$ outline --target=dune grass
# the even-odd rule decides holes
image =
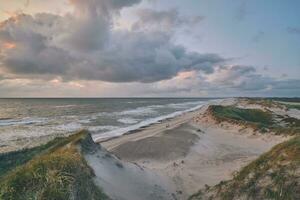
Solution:
[[[297,136],[272,148],[270,151],[264,154],[257,159],[237,172],[232,180],[220,182],[218,185],[211,187],[207,187],[206,190],[202,190],[190,197],[191,200],[208,199],[220,199],[224,200],[243,199],[266,199],[287,200],[300,199],[300,136]]]
[[[33,158],[38,155],[42,155],[44,153],[48,152],[49,150],[57,148],[59,146],[63,145],[68,142],[66,138],[55,138],[55,139],[47,143],[33,148],[20,150],[18,151],[11,152],[0,154],[0,177],[10,170],[27,162]]]
[[[217,105],[215,106],[211,106],[212,111],[217,118],[222,119],[224,120],[229,119],[254,123],[260,124],[262,126],[268,126],[272,124],[273,124],[273,120],[272,115],[270,112],[266,112],[259,109],[243,109],[232,106],[225,106]]]
[[[266,108],[278,108],[286,110],[289,109],[300,109],[300,103],[299,105],[300,99],[300,98],[239,98],[245,101],[249,104],[261,105],[262,106]]]
[[[286,109],[286,106],[283,104],[270,98],[239,98],[243,101],[246,101],[247,103],[248,104],[259,105],[266,108],[275,108]]]
[[[300,104],[291,104],[285,103],[285,106],[289,109],[295,109],[300,110]]]
[[[5,161],[4,163],[1,159],[2,172],[2,176],[0,179],[0,199],[7,200],[41,199],[54,200],[79,199],[96,199],[94,200],[110,199],[93,183],[93,178],[94,174],[92,169],[87,164],[80,150],[81,144],[85,144],[87,140],[90,140],[89,135],[85,130],[79,133],[65,138],[59,138],[39,147],[8,154],[4,155]],[[18,158],[22,158],[22,152],[25,158],[21,161],[16,163],[13,162]]]
[[[218,122],[226,121],[237,124],[242,125],[246,127],[251,127],[263,133],[269,131],[271,131],[277,134],[284,135],[291,135],[300,134],[300,120],[295,118],[283,116],[278,117],[270,111],[266,111],[259,109],[245,109],[232,106],[211,105],[208,110],[212,115]]]

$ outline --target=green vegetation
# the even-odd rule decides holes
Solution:
[[[278,108],[286,110],[287,109],[300,109],[300,98],[241,98],[242,101],[246,101],[248,105],[249,104],[253,104],[260,105],[267,108]]]
[[[95,184],[93,181],[94,174],[92,170],[87,164],[83,156],[81,151],[89,151],[91,140],[90,136],[87,131],[82,131],[77,134],[64,138],[58,138],[42,146],[12,153],[1,155],[2,161],[1,159],[0,195],[0,199],[7,200],[42,199],[52,200],[79,199],[92,199],[96,200],[109,199]]]
[[[274,99],[266,98],[240,98],[240,100],[244,101],[248,104],[260,105],[260,106],[268,108],[275,108],[286,109],[285,105],[283,105],[283,104],[273,100]]]
[[[285,103],[284,105],[289,109],[296,109],[300,110],[300,104],[293,104]]]
[[[300,103],[300,98],[299,97],[295,97],[287,98],[273,97],[275,98],[265,98],[268,99],[276,101],[287,102],[291,102]]]
[[[65,138],[57,138],[45,144],[29,149],[24,149],[19,151],[11,152],[0,154],[0,161],[1,159],[0,166],[0,177],[6,173],[8,171],[20,165],[24,164],[30,160],[34,157],[38,155],[41,155],[48,152],[52,149],[54,149],[60,146],[64,145],[69,141]]]
[[[232,180],[220,182],[218,185],[212,187],[208,187],[204,190],[202,190],[190,197],[191,200],[208,199],[220,199],[224,200],[243,199],[266,199],[287,200],[300,199],[300,136],[296,136],[288,141],[275,146],[268,152],[264,154],[237,173]]]
[[[234,120],[243,122],[243,121],[252,123],[256,123],[262,126],[268,126],[272,124],[273,122],[272,115],[270,112],[266,112],[259,109],[243,109],[232,106],[223,106],[217,105],[215,106],[211,106],[210,108],[213,113],[218,119],[227,120],[231,119]]]
[[[260,109],[244,109],[232,106],[211,105],[208,110],[215,119],[219,122],[226,121],[237,124],[242,125],[246,127],[251,127],[259,131],[263,132],[272,131],[277,134],[286,135],[294,135],[300,133],[300,120],[290,117],[282,116],[278,116],[274,114],[270,111],[264,111]]]

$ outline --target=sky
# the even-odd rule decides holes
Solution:
[[[184,0],[54,0],[50,1],[38,0],[0,0],[0,97],[192,97],[275,96],[300,97],[300,1],[296,0]]]

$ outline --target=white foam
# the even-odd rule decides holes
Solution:
[[[60,125],[54,127],[54,129],[61,131],[71,132],[76,131],[83,128],[81,124],[80,123],[73,122],[69,123]]]
[[[148,106],[146,107],[139,107],[135,109],[127,110],[119,112],[115,112],[115,114],[120,115],[136,115],[134,116],[149,114],[155,113],[157,112],[150,107],[152,106]]]
[[[53,106],[56,108],[65,108],[74,107],[78,107],[78,105],[75,105],[71,104],[69,105],[63,105]]]
[[[96,141],[106,140],[107,139],[120,136],[131,131],[136,130],[144,126],[147,126],[158,122],[162,120],[173,118],[175,117],[183,114],[189,112],[199,109],[204,105],[202,104],[183,111],[178,111],[170,114],[157,117],[148,119],[141,122],[137,124],[130,126],[117,129],[100,134],[93,135],[93,139]]]
[[[92,126],[88,127],[88,130],[92,132],[96,132],[105,130],[108,131],[114,130],[120,128],[117,126],[112,126],[106,125],[108,126]]]
[[[23,125],[38,124],[45,123],[47,119],[45,118],[24,118],[20,119],[10,119],[0,120],[0,126],[8,126]]]
[[[138,120],[133,118],[122,118],[117,120],[119,121],[117,122],[120,122],[124,124],[134,124],[138,122]]]
[[[198,102],[193,102],[177,103],[172,103],[167,105],[167,107],[172,108],[176,108],[174,109],[179,108],[187,108],[194,105],[198,105],[203,103],[203,101],[196,101]]]
[[[91,123],[91,119],[82,119],[78,120],[79,123],[86,124]]]

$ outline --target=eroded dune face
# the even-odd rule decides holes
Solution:
[[[159,200],[163,200],[174,199],[173,189],[170,186],[170,184],[167,180],[151,171],[143,168],[136,164],[129,163],[122,161],[102,148],[98,145],[94,147],[93,151],[90,151],[83,154],[89,166],[93,169],[96,176],[95,178],[95,182],[98,186],[102,188],[105,193],[109,195],[112,199],[129,200],[152,200],[154,199]]]

